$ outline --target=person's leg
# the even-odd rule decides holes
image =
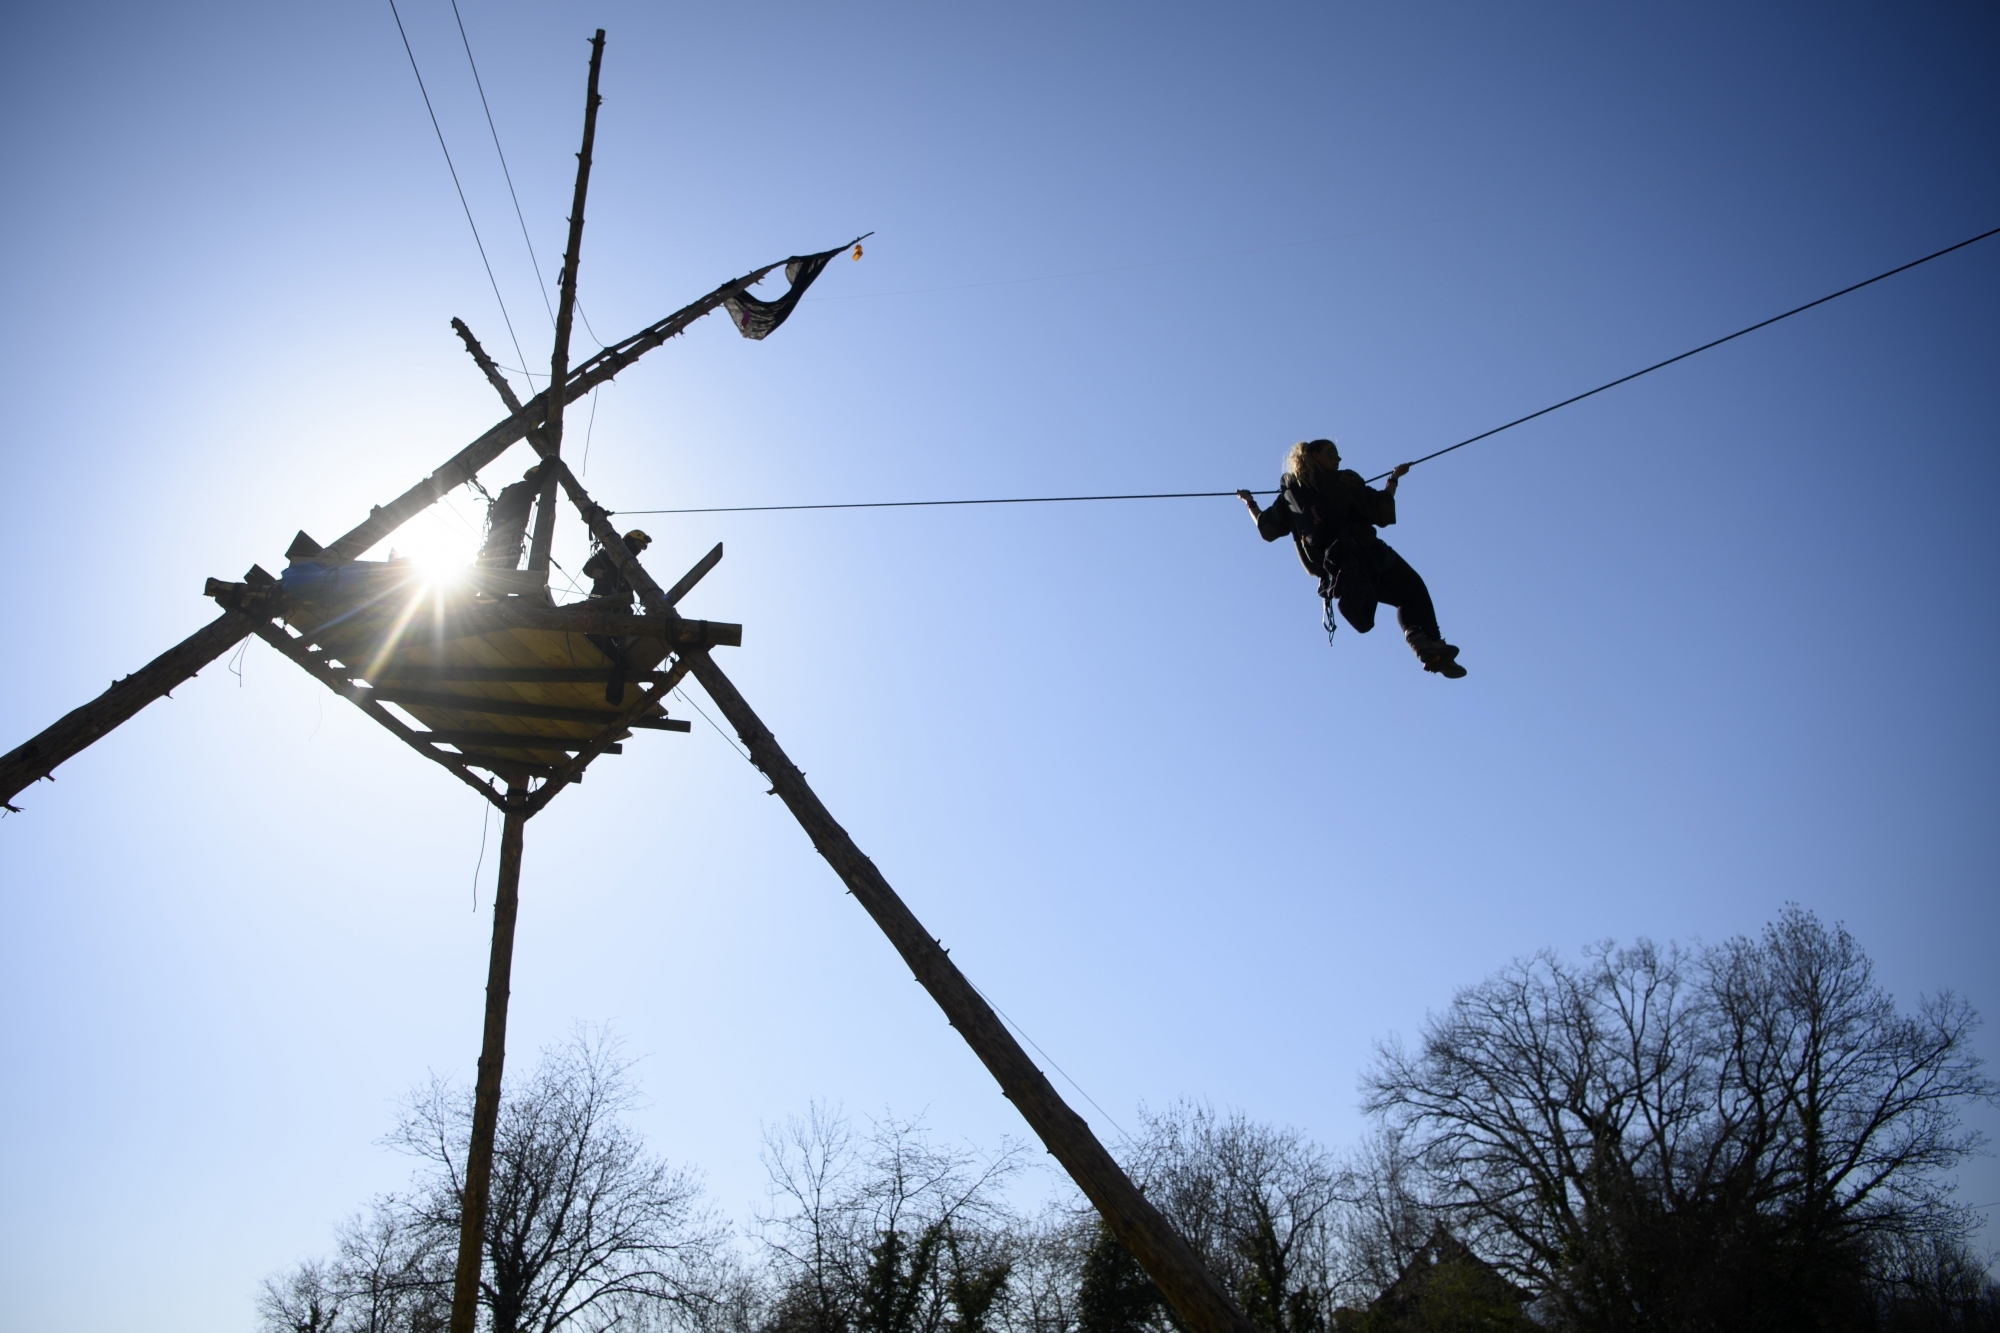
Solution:
[[[1384,544],[1376,576],[1378,597],[1384,602],[1397,607],[1399,623],[1409,644],[1427,670],[1453,678],[1463,677],[1467,671],[1456,662],[1458,649],[1443,640],[1430,594],[1421,576],[1393,549]]]
[[[614,707],[622,705],[628,668],[626,652],[626,641],[618,637],[591,634],[584,637],[610,660],[611,674],[604,693],[605,702]]]

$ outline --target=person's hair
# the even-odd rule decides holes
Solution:
[[[1332,475],[1338,468],[1340,459],[1337,446],[1333,440],[1324,438],[1308,441],[1301,441],[1292,446],[1286,458],[1286,470],[1306,485],[1311,486]]]

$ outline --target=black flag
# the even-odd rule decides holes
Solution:
[[[785,265],[785,277],[790,286],[783,295],[772,301],[764,301],[743,292],[725,298],[724,304],[742,335],[752,340],[761,340],[779,327],[787,318],[803,294],[834,256],[845,252],[850,247],[846,245],[822,253],[789,259]]]

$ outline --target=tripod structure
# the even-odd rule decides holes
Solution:
[[[750,293],[780,262],[745,274],[571,368],[568,355],[604,44],[602,29],[593,36],[584,127],[560,289],[549,389],[523,402],[462,321],[453,324],[509,414],[404,493],[325,547],[299,531],[278,577],[254,565],[239,582],[208,579],[204,592],[223,609],[217,619],[0,759],[0,805],[12,798],[253,634],[501,810],[503,830],[450,1331],[473,1333],[503,1066],[525,825],[604,754],[617,754],[636,733],[689,730],[688,722],[666,716],[665,695],[690,677],[711,698],[821,855],[885,935],[1022,1115],[1194,1333],[1251,1333],[1251,1325],[1201,1262],[1028,1057],[983,998],[820,801],[771,732],[713,658],[714,648],[741,645],[741,626],[680,617],[675,606],[723,557],[719,544],[669,588],[656,581],[561,458],[564,408],[708,314],[724,307],[746,338],[761,339],[781,325],[828,262],[857,242],[782,262],[788,290],[768,302]],[[359,558],[525,439],[542,461],[541,490],[525,569],[470,568],[454,579],[427,580],[407,561]],[[640,614],[610,598],[555,606],[547,580],[558,492],[568,501],[641,603]]]

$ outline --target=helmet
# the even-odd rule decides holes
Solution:
[[[642,530],[634,529],[623,534],[623,540],[627,547],[635,551],[641,550],[651,544],[652,538]]]

